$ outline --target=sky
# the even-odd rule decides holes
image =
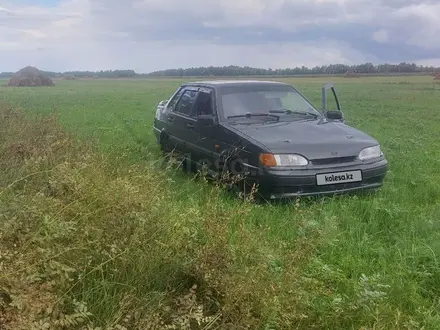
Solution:
[[[280,68],[334,64],[385,63],[414,62],[418,64],[440,66],[440,0],[184,0],[0,0],[0,71],[16,71],[25,66],[32,65],[42,70],[58,71],[83,70],[132,69],[138,72],[149,72],[168,68],[233,65],[267,68]]]

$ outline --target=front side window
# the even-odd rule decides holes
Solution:
[[[250,114],[273,113],[279,112],[282,113],[286,111],[303,112],[313,113],[315,115],[320,116],[320,114],[309,102],[294,89],[289,86],[247,86],[243,87],[229,87],[220,93],[221,106],[224,120],[229,118],[227,117]]]
[[[195,104],[195,111],[194,115],[198,116],[201,115],[213,115],[214,113],[213,109],[212,96],[212,92],[208,90],[200,90]]]
[[[197,95],[197,91],[193,90],[186,90],[178,102],[176,106],[176,112],[183,114],[187,116],[192,116],[193,114],[192,112],[195,101]]]

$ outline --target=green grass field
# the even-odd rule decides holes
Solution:
[[[332,78],[274,79],[292,82],[320,108],[321,86],[328,81],[335,82],[347,122],[378,139],[391,166],[383,187],[372,195],[302,200],[290,203],[256,204],[236,200],[214,185],[171,168],[164,169],[157,164],[160,154],[153,137],[152,124],[156,103],[170,96],[182,81],[175,79],[151,80],[126,80],[58,81],[54,88],[0,88],[1,127],[0,222],[0,288],[10,293],[16,303],[0,311],[0,328],[29,329],[29,324],[42,328],[47,324],[58,330],[66,323],[68,329],[108,329],[161,329],[173,323],[176,329],[185,329],[185,322],[198,329],[440,329],[440,86],[429,76],[419,77],[372,77],[356,79]],[[10,115],[12,109],[20,109],[24,114]],[[195,295],[185,296],[196,283]]]

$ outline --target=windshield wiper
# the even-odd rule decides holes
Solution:
[[[234,115],[226,117],[229,119],[232,118],[244,118],[259,117],[263,116],[266,117],[272,117],[277,119],[278,121],[279,119],[281,117],[270,113],[253,113],[247,112],[246,114]]]
[[[292,114],[296,114],[308,116],[313,116],[314,118],[318,118],[318,114],[316,114],[311,112],[303,111],[295,111],[287,109],[275,109],[268,112],[273,113],[279,113]]]

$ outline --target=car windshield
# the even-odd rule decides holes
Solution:
[[[288,120],[309,119],[316,119],[322,115],[302,96],[292,87],[287,85],[251,84],[248,85],[222,87],[219,91],[220,105],[221,106],[223,119],[262,120],[275,120],[271,114],[278,114],[278,121]],[[267,116],[262,115],[267,113]]]

